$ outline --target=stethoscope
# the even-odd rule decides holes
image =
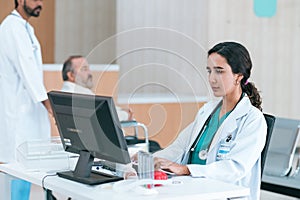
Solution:
[[[27,23],[28,25],[28,23],[27,21],[25,27],[29,37],[32,45],[33,51],[36,51],[38,48],[36,44],[35,44],[31,35],[29,31]],[[21,16],[14,13],[9,13],[12,15],[17,17],[22,18]]]
[[[213,111],[206,120],[204,124],[199,132],[199,133],[193,144],[191,146],[190,151],[189,149],[190,153],[190,154],[195,151],[195,149],[199,142],[201,137],[206,129],[208,125],[208,124],[212,117],[220,106],[221,106],[222,102],[222,100],[215,108]],[[208,153],[208,149],[210,148],[212,141],[213,140],[211,140],[208,146],[208,148],[204,149],[201,150],[198,155],[199,159],[204,160],[208,159],[207,158]],[[191,159],[191,156],[190,157]]]
[[[213,111],[209,116],[202,127],[197,137],[194,142],[191,146],[190,150],[189,151],[190,153],[189,160],[190,162],[191,156],[191,152],[194,152],[196,147],[200,140],[200,139],[208,125],[208,124],[212,117],[220,106],[222,105],[222,100],[221,103],[220,101],[216,107],[215,107]],[[199,159],[204,160],[206,160],[208,155],[208,151],[210,148],[212,144],[213,139],[212,139],[209,144],[207,148],[200,151],[198,155]],[[225,141],[228,143],[232,140],[232,136],[231,134],[226,137]],[[236,104],[234,108],[231,110],[233,111],[238,103],[239,103],[244,96],[244,94],[243,92],[239,100]],[[218,133],[218,130],[217,131]]]

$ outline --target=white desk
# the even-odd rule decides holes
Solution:
[[[43,172],[27,172],[23,168],[16,164],[0,164],[0,171],[4,172],[12,176],[29,181],[30,182],[37,185],[42,186],[42,180],[44,178],[44,187],[50,190],[69,196],[73,198],[82,200],[86,199],[90,199],[92,200],[102,198],[100,199],[127,200],[154,199],[158,200],[179,199],[199,199],[203,200],[220,199],[224,199],[234,197],[248,196],[250,192],[248,188],[241,187],[223,182],[202,178],[180,177],[176,177],[177,180],[181,180],[183,184],[167,185],[156,187],[158,194],[146,196],[147,195],[141,195],[133,192],[121,193],[115,192],[112,188],[112,183],[105,184],[94,186],[90,186],[65,179],[55,176],[49,176],[45,178],[47,174]]]

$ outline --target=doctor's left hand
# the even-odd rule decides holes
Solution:
[[[157,157],[155,158],[154,159],[154,165],[156,170],[163,169],[163,170],[167,170],[176,174],[177,175],[190,175],[190,172],[187,166],[186,165],[182,165],[168,160],[163,158],[159,158]]]

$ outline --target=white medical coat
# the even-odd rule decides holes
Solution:
[[[63,84],[61,91],[65,92],[76,93],[82,94],[95,95],[91,90],[87,88],[82,86],[69,81],[64,81]]]
[[[22,18],[15,9],[11,14],[6,17],[0,26],[0,113],[1,117],[0,124],[0,162],[9,162],[15,159],[16,148],[22,143],[29,140],[50,138],[50,124],[47,111],[41,102],[47,99],[47,93],[43,84],[43,76],[42,61],[40,45],[34,34],[33,27]]]
[[[248,199],[256,200],[259,199],[261,175],[261,167],[260,156],[265,144],[267,130],[267,126],[262,112],[253,106],[251,104],[249,98],[245,95],[237,105],[235,109],[231,113],[224,121],[216,133],[208,152],[207,165],[189,164],[187,166],[193,177],[205,177],[219,180],[250,188],[251,195]],[[176,140],[169,146],[163,150],[155,153],[154,157],[162,157],[181,164],[187,164],[190,151],[189,151],[192,145],[205,122],[219,102],[213,101],[204,105],[199,111],[194,121],[181,132]],[[228,135],[232,135],[232,147],[228,155],[230,159],[226,160],[216,161],[216,157],[222,140],[228,137]]]

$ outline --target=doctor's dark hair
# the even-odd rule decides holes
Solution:
[[[212,54],[212,53],[216,53],[220,55],[226,59],[231,68],[233,73],[236,74],[242,74],[243,78],[240,83],[243,92],[245,92],[248,96],[250,100],[252,105],[256,107],[260,110],[262,111],[262,106],[261,108],[262,101],[259,93],[257,89],[254,84],[255,83],[249,82],[248,81],[248,80],[251,74],[252,64],[252,62],[249,53],[246,48],[242,45],[238,43],[234,42],[224,42],[216,45],[211,49],[208,52],[208,56]]]
[[[69,72],[73,72],[72,60],[77,58],[81,58],[84,56],[78,55],[73,55],[75,56],[71,56],[64,62],[62,72],[62,77],[64,81],[67,81],[69,79],[67,73]]]
[[[19,4],[18,5],[18,0],[13,1],[15,2],[15,8],[17,8]]]

